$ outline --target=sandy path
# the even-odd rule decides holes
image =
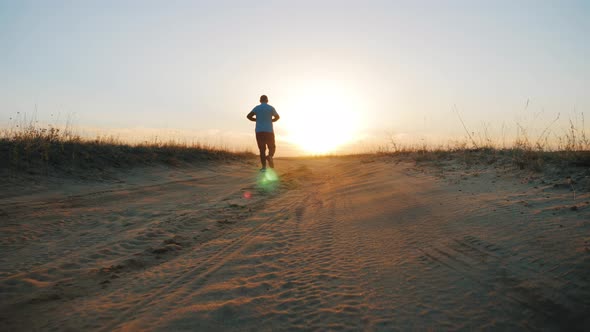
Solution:
[[[568,189],[530,184],[483,168],[474,176],[442,179],[388,159],[347,159],[279,160],[280,187],[273,193],[256,189],[256,173],[243,173],[244,165],[189,170],[182,178],[147,185],[140,183],[71,196],[0,202],[2,212],[0,291],[2,295],[0,329],[45,330],[244,330],[335,329],[339,330],[478,329],[583,329],[590,326],[585,314],[590,311],[590,242],[588,194],[579,192],[574,203]],[[250,199],[243,198],[246,192],[253,193]]]

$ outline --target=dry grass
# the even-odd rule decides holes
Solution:
[[[34,121],[23,124],[21,123],[0,131],[0,170],[7,171],[12,174],[17,173],[42,174],[56,171],[68,173],[87,170],[100,171],[111,168],[122,168],[138,166],[155,163],[159,163],[176,166],[185,163],[190,163],[208,160],[235,160],[255,157],[253,153],[248,151],[232,151],[228,149],[202,144],[186,143],[172,140],[163,142],[156,139],[136,144],[130,144],[114,137],[97,137],[93,139],[84,138],[73,133],[69,125],[62,129],[52,126],[43,127]]]
[[[88,139],[74,133],[69,120],[62,129],[51,125],[43,126],[33,119],[28,121],[23,117],[10,128],[0,130],[0,171],[5,170],[20,173],[46,173],[56,170],[68,173],[78,170],[99,170],[114,168],[124,168],[155,163],[159,163],[176,166],[181,164],[208,160],[236,160],[256,157],[251,151],[232,151],[226,147],[218,147],[205,144],[174,141],[159,141],[155,139],[134,144],[109,136]],[[362,155],[383,155],[409,158],[417,162],[438,162],[454,159],[462,160],[465,165],[502,163],[512,165],[518,169],[542,172],[547,165],[568,167],[573,166],[590,167],[590,139],[585,132],[583,113],[581,126],[570,120],[569,127],[559,136],[550,137],[551,132],[550,127],[559,117],[555,120],[536,137],[532,137],[526,128],[517,123],[517,134],[513,143],[507,145],[504,138],[499,142],[493,140],[489,137],[487,128],[481,133],[476,133],[469,130],[459,115],[460,120],[467,135],[464,140],[435,146],[424,143],[409,145],[399,144],[392,135],[387,145],[379,147],[371,153],[362,153]],[[328,154],[317,157],[338,157],[343,155]]]
[[[471,132],[460,119],[467,135],[464,141],[450,142],[445,145],[431,146],[426,144],[410,145],[403,145],[397,142],[391,137],[388,145],[378,148],[376,153],[389,155],[408,156],[417,162],[438,161],[452,159],[462,159],[466,165],[477,163],[493,164],[498,161],[505,163],[507,161],[517,168],[523,170],[527,169],[541,173],[547,165],[569,167],[590,167],[590,139],[585,130],[584,118],[582,113],[582,123],[577,126],[573,121],[569,120],[569,127],[560,135],[549,136],[552,132],[549,127],[556,122],[559,116],[535,138],[531,138],[526,128],[517,123],[517,134],[514,143],[507,145],[503,137],[500,144],[489,137],[487,127],[482,134]]]

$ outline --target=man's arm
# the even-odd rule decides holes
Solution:
[[[274,108],[273,106],[272,113],[272,122],[275,122],[279,120],[280,118],[279,114],[278,114]]]
[[[255,112],[254,111],[250,111],[252,112],[248,113],[247,118],[251,121],[255,122],[256,120],[255,116]]]

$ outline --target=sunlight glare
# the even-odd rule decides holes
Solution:
[[[359,104],[352,90],[343,88],[336,82],[322,82],[306,88],[295,95],[296,100],[290,103],[287,108],[288,117],[284,117],[288,133],[288,140],[302,149],[306,152],[314,154],[322,154],[332,152],[355,139],[359,130]]]

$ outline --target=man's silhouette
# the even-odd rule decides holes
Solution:
[[[273,122],[276,122],[280,117],[273,106],[268,104],[268,98],[265,94],[260,97],[260,105],[256,106],[246,117],[251,121],[255,121],[256,125],[255,130],[257,143],[259,150],[262,167],[261,171],[266,171],[266,164],[267,160],[271,168],[274,168],[274,164],[273,157],[275,153],[276,146],[275,145],[275,139],[273,127]],[[269,152],[268,156],[266,156],[266,146],[268,146]]]

